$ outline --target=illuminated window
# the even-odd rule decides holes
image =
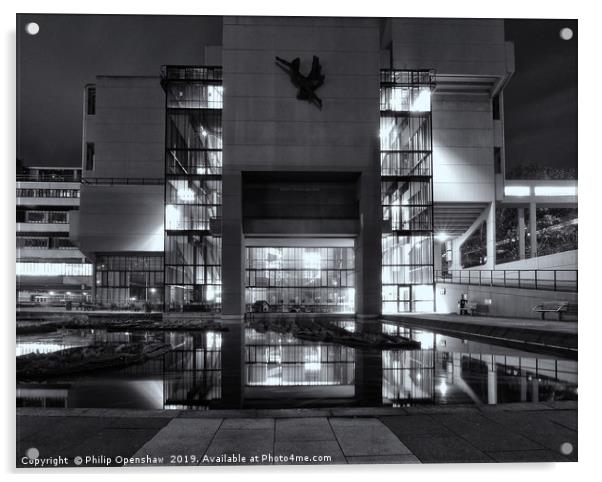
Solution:
[[[246,268],[245,277],[247,310],[251,311],[266,307],[269,311],[282,312],[355,312],[355,261],[353,248],[341,247],[308,248],[294,247],[248,247],[246,251]]]
[[[223,90],[221,83],[222,72],[220,67],[168,67],[163,72],[163,84],[166,93],[165,200],[165,289],[166,309],[170,311],[219,311],[221,307],[221,242],[222,142],[222,122]]]
[[[150,256],[146,255],[101,255],[96,258],[96,302],[105,306],[114,306],[120,308],[126,308],[144,303],[148,303],[157,308],[162,307],[163,301],[163,256],[157,255]]]
[[[577,186],[535,186],[534,190],[535,196],[577,196]]]
[[[432,186],[432,123],[431,110],[432,72],[426,71],[382,70],[381,75],[380,98],[380,145],[382,218],[384,222],[382,242],[382,309],[384,313],[433,311],[433,209]]]
[[[92,276],[92,265],[88,263],[48,263],[26,262],[16,262],[16,272],[17,276]]]
[[[515,196],[519,197],[530,196],[531,190],[532,189],[528,186],[505,186],[504,188],[504,192],[505,196]]]

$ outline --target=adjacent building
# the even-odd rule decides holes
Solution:
[[[72,225],[72,238],[94,265],[93,296],[97,304],[122,307],[147,303],[169,312],[220,312],[223,319],[238,319],[247,311],[352,313],[367,318],[385,313],[426,312],[449,307],[436,290],[435,283],[452,281],[468,270],[488,270],[492,279],[507,261],[514,270],[546,267],[576,269],[576,181],[508,182],[505,178],[503,92],[514,70],[513,46],[505,41],[503,19],[418,19],[223,17],[223,45],[200,50],[198,66],[164,66],[157,77],[101,76],[85,89],[83,120],[81,214]],[[554,245],[558,232],[570,240]]]
[[[60,305],[69,300],[77,302],[86,300],[90,297],[92,266],[69,238],[70,223],[74,214],[79,209],[81,169],[70,167],[31,167],[18,174],[16,186],[16,221],[17,225],[16,244],[17,303],[22,306],[55,304]]]

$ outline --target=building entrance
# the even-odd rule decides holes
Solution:
[[[253,241],[251,247],[247,242],[245,267],[246,307],[247,312],[312,313],[354,313],[356,280],[355,267],[355,251],[352,239],[338,240],[324,240],[312,239],[291,241],[284,238],[277,240]]]

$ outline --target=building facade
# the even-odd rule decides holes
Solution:
[[[70,223],[79,207],[81,168],[62,168],[30,167],[17,175],[16,192],[16,220],[17,224],[16,243],[17,304],[23,306],[34,305],[62,304],[69,300],[77,302],[89,299],[91,286],[92,266],[69,238]]]
[[[387,313],[433,311],[436,307],[435,281],[460,269],[496,269],[496,254],[507,240],[495,230],[503,209],[516,209],[517,230],[525,225],[525,212],[534,209],[526,198],[516,199],[504,178],[503,91],[513,72],[513,46],[504,40],[504,20],[233,17],[223,17],[223,44],[200,51],[197,66],[164,66],[160,77],[100,77],[85,89],[81,216],[71,235],[94,264],[94,296],[97,304],[123,306],[145,302],[168,311],[221,312],[222,318],[239,318],[248,311],[353,313],[362,318]],[[562,196],[536,200],[576,209],[576,190]],[[521,242],[512,261],[525,262],[538,250]],[[565,225],[577,225],[569,213]]]

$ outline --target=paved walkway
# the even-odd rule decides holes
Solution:
[[[544,462],[577,460],[577,402],[552,402],[478,406],[431,406],[404,408],[361,408],[217,411],[150,411],[95,409],[17,409],[17,465],[23,467],[32,461],[22,459],[31,447],[39,450],[39,460],[49,457],[67,457],[67,466],[74,466],[75,457],[83,457],[83,466],[123,465],[123,458],[132,458],[127,465],[309,464],[492,462]]]
[[[523,344],[526,349],[547,348],[549,352],[564,356],[576,358],[578,345],[578,326],[577,322],[550,321],[546,320],[475,316],[451,314],[409,314],[405,315],[382,315],[384,320],[395,321],[408,325],[422,328],[453,336],[479,337],[487,341],[487,339],[514,343],[519,350]]]
[[[562,321],[544,320],[529,318],[522,319],[486,316],[479,316],[459,315],[453,314],[411,314],[395,317],[406,319],[442,322],[457,323],[465,324],[473,326],[484,326],[508,328],[514,328],[526,330],[544,331],[550,333],[573,334],[577,334],[578,322],[568,321]],[[389,318],[385,314],[384,318]]]

